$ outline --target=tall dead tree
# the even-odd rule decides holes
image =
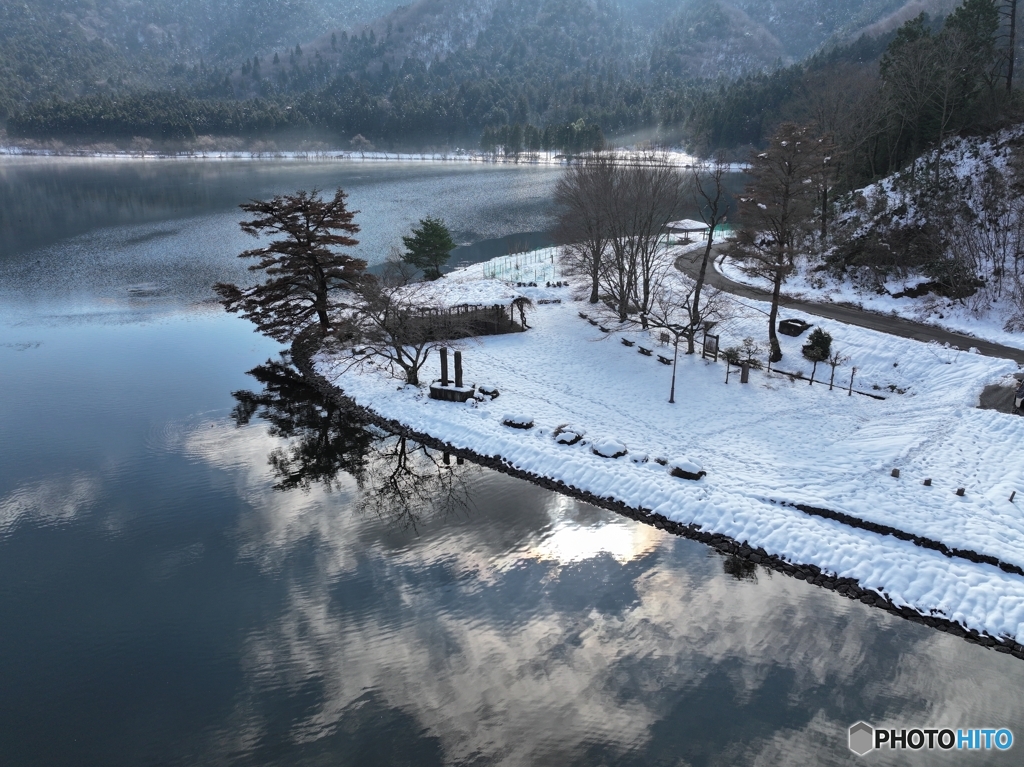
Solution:
[[[1008,97],[1012,94],[1014,70],[1016,50],[1015,43],[1017,8],[1017,0],[1007,0],[1002,7],[1002,12],[1007,18],[1008,30],[1007,35],[1008,39],[1007,52],[1006,92]]]
[[[695,337],[701,323],[701,300],[708,265],[711,257],[716,229],[725,219],[729,210],[729,200],[724,185],[724,176],[729,166],[720,157],[713,160],[695,162],[692,167],[692,196],[700,218],[708,227],[707,241],[691,296],[687,338],[687,354],[693,354],[695,350]]]
[[[642,318],[650,311],[658,283],[669,266],[663,251],[664,240],[667,224],[680,215],[684,207],[685,193],[684,179],[680,171],[661,155],[648,153],[627,164],[616,164],[611,194],[601,212],[610,227],[607,254],[602,271],[601,289],[614,303],[620,322],[625,322],[631,313],[638,313]]]
[[[808,128],[786,123],[778,128],[765,151],[752,155],[749,173],[752,179],[738,201],[743,223],[737,242],[738,251],[746,260],[750,273],[770,279],[772,283],[772,300],[769,318],[769,336],[772,362],[781,361],[782,353],[776,331],[782,283],[793,268],[796,243],[805,230],[813,212],[816,187],[812,177],[821,162],[820,146]]]
[[[587,277],[590,284],[589,302],[595,304],[600,300],[600,280],[610,233],[609,221],[606,216],[610,197],[614,194],[615,168],[613,158],[599,153],[569,164],[555,185],[554,196],[556,212],[555,242],[561,246],[563,258],[568,272]]]

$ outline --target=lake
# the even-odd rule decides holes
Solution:
[[[1024,738],[1023,663],[565,497],[367,428],[305,385],[279,358],[282,348],[212,301],[212,282],[245,279],[238,203],[302,188],[346,188],[362,228],[359,254],[374,264],[423,215],[443,216],[480,258],[505,242],[544,235],[557,168],[440,164],[10,160],[0,162],[0,688],[0,761],[5,765],[700,765],[855,764],[845,732],[858,719],[889,727],[1008,727]],[[1020,744],[1007,752],[878,752],[864,758],[876,764],[1018,764]]]

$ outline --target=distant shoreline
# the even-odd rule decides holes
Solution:
[[[54,148],[0,145],[0,162],[6,159],[33,158],[86,159],[129,161],[247,161],[334,162],[409,162],[558,167],[564,165],[570,158],[565,155],[546,152],[532,154],[524,153],[517,157],[505,157],[473,150],[455,150],[448,152],[363,152],[348,150],[179,150],[175,151],[118,149],[114,150],[66,147]],[[658,152],[675,164],[685,167],[691,166],[697,158],[678,149],[671,149]],[[627,159],[638,154],[639,150],[627,149],[612,150],[621,158]],[[742,172],[746,167],[742,164],[730,164],[730,171]]]

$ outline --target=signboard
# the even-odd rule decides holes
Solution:
[[[717,362],[719,351],[719,335],[713,335],[705,332],[703,340],[703,348],[702,357],[704,358],[713,357],[714,361]]]

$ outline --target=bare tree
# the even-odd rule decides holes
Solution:
[[[390,368],[393,375],[400,374],[408,384],[419,385],[419,372],[427,360],[431,351],[469,334],[469,330],[455,314],[443,311],[436,311],[426,307],[422,295],[426,284],[420,283],[402,286],[387,285],[378,280],[367,280],[358,292],[358,299],[349,306],[343,322],[338,322],[337,339],[350,349],[350,363],[355,364],[370,361],[381,363]]]
[[[642,324],[654,307],[656,296],[667,272],[673,267],[665,251],[668,224],[683,213],[686,194],[686,184],[683,174],[663,156],[653,154],[643,159],[642,164],[625,168],[626,185],[634,213],[629,220],[630,243],[635,254],[632,262],[635,266],[636,274],[633,280],[633,303],[640,315]]]
[[[608,257],[604,259],[601,286],[616,306],[619,322],[625,322],[631,313],[639,313],[642,322],[651,309],[658,285],[669,267],[663,251],[666,226],[683,211],[685,196],[684,177],[662,154],[646,153],[633,162],[615,167],[613,191],[602,212],[610,226]]]
[[[600,283],[604,257],[610,234],[610,225],[606,215],[610,198],[614,193],[616,170],[611,156],[599,153],[569,164],[556,184],[554,195],[557,215],[554,239],[561,246],[563,259],[569,273],[585,276],[590,280],[589,303],[596,304],[600,299]]]
[[[834,381],[837,368],[849,362],[850,356],[844,355],[840,350],[836,349],[831,352],[826,361],[831,367],[829,389],[832,392],[834,385]]]
[[[1016,51],[1016,21],[1018,0],[1006,0],[1001,5],[1000,14],[1007,18],[1007,50],[1006,93],[1008,97],[1012,95],[1015,59]]]
[[[416,267],[405,260],[404,253],[397,245],[393,245],[390,249],[382,267],[380,279],[387,287],[398,287],[410,284],[416,280],[419,271]]]
[[[728,196],[724,187],[724,175],[729,167],[720,156],[711,161],[703,160],[695,162],[692,167],[693,199],[701,219],[708,227],[707,241],[690,303],[691,312],[688,324],[690,331],[687,337],[687,354],[693,354],[695,350],[695,335],[698,329],[701,310],[701,296],[712,251],[716,229],[725,219],[729,211]]]
[[[728,318],[729,296],[713,287],[707,289],[702,301],[697,301],[694,281],[680,273],[673,276],[658,285],[651,307],[645,318],[644,328],[657,330],[668,334],[673,343],[673,358],[669,402],[674,403],[679,346],[681,339],[692,339],[695,326],[703,328],[712,323],[720,322]],[[638,318],[631,321],[638,325],[642,324]]]
[[[747,269],[753,274],[772,280],[772,299],[769,321],[770,360],[775,363],[783,358],[776,330],[782,283],[794,267],[794,251],[798,238],[804,231],[813,209],[815,187],[812,176],[821,162],[819,146],[808,128],[786,123],[778,128],[765,151],[752,156],[750,172],[752,180],[739,200],[744,222],[738,240],[738,251],[747,261]]]

